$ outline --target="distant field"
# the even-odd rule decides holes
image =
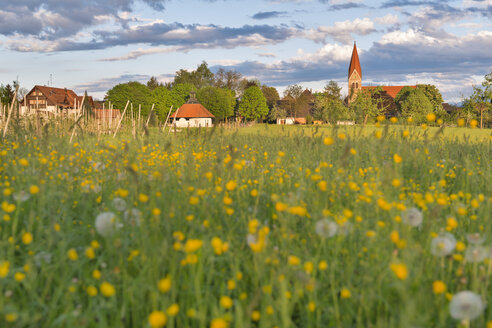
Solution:
[[[377,127],[315,127],[261,125],[239,129],[191,129],[168,135],[151,128],[149,136],[133,138],[128,132],[113,137],[81,134],[69,145],[69,132],[59,137],[45,130],[44,137],[18,133],[0,141],[1,238],[0,243],[0,327],[337,327],[458,327],[461,321],[465,326],[482,327],[492,324],[492,276],[492,189],[492,130],[408,127],[384,125]],[[472,291],[478,299],[461,304],[460,291]]]

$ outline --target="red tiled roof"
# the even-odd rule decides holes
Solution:
[[[48,102],[54,105],[66,107],[74,107],[74,100],[77,96],[74,91],[67,89],[49,87],[36,85],[31,91],[30,93],[36,89],[40,91],[47,98]]]
[[[353,51],[352,55],[349,68],[348,76],[350,77],[353,71],[356,70],[360,77],[361,78],[362,78],[362,74],[361,69],[359,58],[356,45],[354,41],[354,43]]]
[[[396,96],[401,90],[401,89],[406,86],[381,86],[381,87],[387,94],[393,98],[397,97]],[[377,88],[377,86],[363,86],[362,89],[370,90],[373,89]],[[408,86],[412,88],[416,88],[416,86]]]
[[[212,114],[204,107],[200,104],[193,104],[187,103],[183,105],[174,113],[170,115],[173,118],[213,118],[216,117]]]

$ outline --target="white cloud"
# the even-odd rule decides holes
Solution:
[[[321,26],[316,29],[312,29],[306,32],[305,37],[314,41],[324,43],[327,37],[330,37],[335,40],[345,44],[350,44],[353,40],[352,34],[361,35],[367,35],[372,33],[376,31],[374,27],[374,23],[368,17],[361,19],[357,18],[353,21],[345,20],[347,21],[337,22],[332,26]]]
[[[386,25],[393,25],[398,23],[399,22],[399,18],[395,15],[392,14],[388,14],[382,17],[376,18],[375,17],[374,21],[379,24]]]

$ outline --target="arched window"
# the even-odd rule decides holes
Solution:
[[[352,89],[356,88],[355,87],[355,82],[353,82],[352,85]]]

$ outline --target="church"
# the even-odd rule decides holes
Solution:
[[[357,97],[358,92],[361,90],[368,90],[375,89],[377,86],[362,86],[362,72],[358,54],[357,49],[355,42],[354,41],[354,45],[350,63],[348,73],[348,85],[349,95],[347,99],[348,104],[354,101]],[[390,106],[389,111],[391,112],[394,106],[396,108],[394,104],[394,100],[396,96],[404,86],[381,86],[383,93],[379,96],[386,99],[385,104],[386,105]],[[416,88],[416,85],[408,87]]]

